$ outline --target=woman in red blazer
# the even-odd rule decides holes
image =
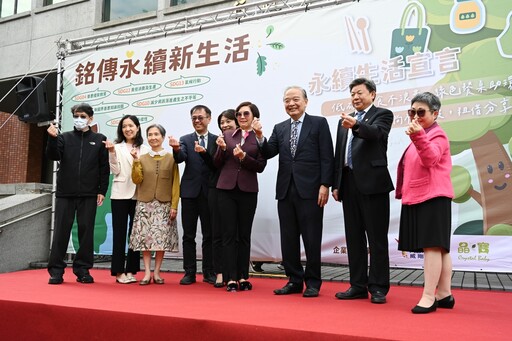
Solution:
[[[424,288],[422,296],[418,303],[411,311],[416,314],[430,313],[439,308],[453,308],[455,302],[451,292],[452,261],[450,255],[451,221],[451,200],[454,194],[450,176],[452,166],[449,142],[446,134],[436,122],[441,104],[439,98],[430,92],[417,94],[411,101],[411,108],[408,112],[411,121],[406,131],[411,140],[398,165],[398,175],[396,193],[396,198],[402,199],[402,207],[400,220],[399,243],[399,250],[424,253]]]
[[[227,291],[234,291],[239,290],[243,291],[252,289],[252,284],[248,281],[250,256],[252,226],[257,204],[258,185],[257,174],[263,172],[267,162],[261,155],[255,135],[252,129],[252,121],[260,116],[257,106],[249,102],[242,102],[236,109],[236,118],[239,125],[239,129],[224,131],[217,141],[218,148],[214,158],[215,167],[221,169],[217,185],[219,206],[227,208],[229,214],[224,214],[221,218],[223,230],[223,256],[225,279],[227,283]]]

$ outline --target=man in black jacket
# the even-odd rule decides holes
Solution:
[[[94,224],[97,206],[101,206],[107,192],[109,181],[109,172],[108,153],[103,142],[107,140],[104,135],[92,131],[89,126],[93,119],[93,108],[88,104],[83,103],[75,106],[71,110],[73,115],[74,127],[72,131],[59,134],[57,127],[52,124],[47,130],[49,137],[46,152],[49,159],[60,162],[57,180],[57,185],[55,209],[55,225],[48,267],[48,271],[50,275],[49,284],[62,284],[66,264],[64,260],[68,245],[72,226],[76,215],[78,230],[79,247],[73,262],[73,272],[77,277],[77,282],[93,284],[94,280],[88,271],[93,265]]]

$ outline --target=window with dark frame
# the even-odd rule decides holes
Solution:
[[[103,9],[102,22],[106,22],[123,18],[135,15],[140,14],[156,11],[158,4],[158,0],[104,0]]]
[[[30,11],[31,9],[31,0],[0,0],[0,18],[1,18],[5,17],[24,12]]]

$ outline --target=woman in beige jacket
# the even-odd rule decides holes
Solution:
[[[178,252],[178,238],[176,218],[179,199],[179,171],[172,154],[164,150],[162,146],[166,131],[159,123],[147,127],[147,139],[151,148],[150,152],[139,157],[136,152],[131,152],[134,159],[132,171],[132,180],[137,186],[136,196],[137,200],[134,223],[129,245],[134,250],[142,251],[145,271],[144,278],[140,281],[140,285],[148,285],[151,281],[151,252],[155,250],[155,265],[153,275],[153,283],[162,285],[164,281],[160,275],[160,270],[165,251]]]

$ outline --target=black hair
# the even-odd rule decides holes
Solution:
[[[235,110],[233,109],[226,109],[228,110],[224,110],[218,117],[217,120],[219,128],[222,132],[221,123],[221,121],[223,117],[228,118],[226,119],[234,120],[237,127],[239,127],[238,121],[236,119],[235,114]]]
[[[364,84],[367,89],[371,94],[371,92],[375,92],[377,91],[375,82],[374,81],[364,78],[356,78],[358,79],[354,79],[349,85],[349,89],[351,92],[354,87],[359,85]]]
[[[207,106],[203,105],[195,105],[190,111],[190,115],[192,116],[195,111],[203,109],[210,118],[211,116],[211,111]]]
[[[260,117],[260,113],[258,107],[254,104],[248,101],[246,101],[239,104],[236,109],[235,112],[238,112],[240,108],[244,106],[248,106],[250,109],[253,115],[253,117],[258,118]]]
[[[126,115],[124,116],[123,116],[118,125],[117,130],[117,137],[114,142],[116,143],[120,143],[127,140],[126,139],[124,135],[122,128],[123,124],[126,119],[130,119],[135,124],[138,129],[137,133],[135,137],[133,145],[134,147],[138,147],[142,145],[143,143],[143,138],[141,132],[139,119],[134,115]]]
[[[87,103],[79,103],[81,104],[74,105],[71,109],[71,113],[74,114],[77,112],[82,112],[86,114],[90,117],[92,117],[94,114],[93,108]]]

